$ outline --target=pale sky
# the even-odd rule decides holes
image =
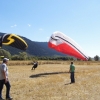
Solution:
[[[100,56],[100,48],[99,44],[100,40],[100,0],[0,0],[0,32],[9,33],[13,33],[18,35],[23,36],[33,41],[46,42],[48,42],[50,37],[51,36],[53,32],[58,31],[62,32],[71,38],[78,43],[81,47],[87,54],[88,56],[93,57],[96,55]]]

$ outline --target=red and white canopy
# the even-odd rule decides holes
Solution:
[[[63,53],[68,55],[73,56],[79,59],[86,60],[88,60],[89,57],[85,54],[77,43],[69,37],[64,34],[61,32],[54,32],[50,38],[49,43],[48,41],[48,46],[51,48]]]

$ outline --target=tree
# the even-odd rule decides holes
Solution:
[[[94,58],[95,61],[99,61],[99,56],[97,54]]]
[[[3,56],[10,59],[11,57],[11,56],[10,52],[3,49],[0,49],[0,56]]]
[[[25,52],[19,52],[19,56],[20,60],[26,60],[27,58],[27,53]]]
[[[12,60],[20,60],[19,55],[13,55],[12,58]]]
[[[89,57],[88,61],[92,61],[92,59],[93,58]]]

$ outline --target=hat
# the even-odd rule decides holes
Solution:
[[[4,62],[9,61],[9,59],[8,58],[4,58],[3,61]]]

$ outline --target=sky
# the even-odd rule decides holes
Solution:
[[[100,56],[100,11],[100,0],[0,0],[0,32],[9,33],[13,33],[18,35],[23,36],[33,41],[44,42],[48,42],[50,37],[54,31],[59,31],[63,33],[71,38],[78,43],[88,56],[93,57],[97,55]]]

